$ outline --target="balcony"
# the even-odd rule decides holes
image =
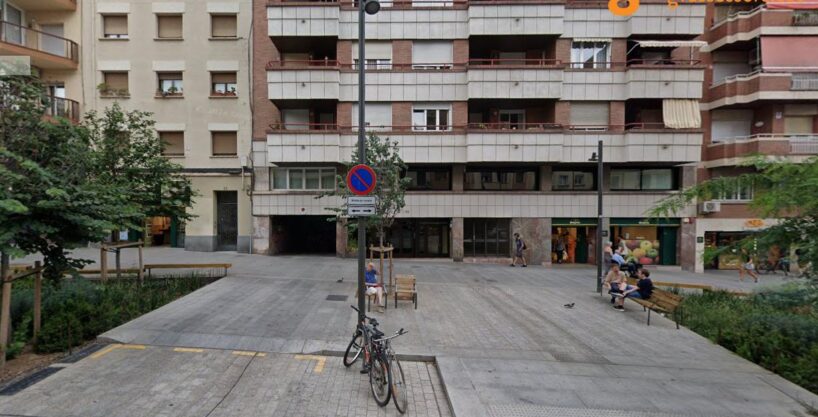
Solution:
[[[27,11],[75,11],[77,7],[77,0],[15,0],[14,2],[15,6]]]
[[[474,99],[487,98],[549,98],[554,99],[561,98],[564,66],[559,60],[551,59],[470,59],[468,66],[468,98]]]
[[[339,68],[335,60],[307,60],[305,61],[270,61],[267,65],[268,98],[272,100],[282,100],[291,99],[295,100],[316,99],[339,99]]]
[[[705,66],[696,60],[680,60],[676,59],[656,60],[640,60],[628,60],[627,67],[628,98],[636,99],[647,98],[659,98],[700,99],[702,95],[702,83],[704,79]]]
[[[734,163],[739,159],[757,154],[768,156],[791,157],[798,159],[818,154],[818,133],[814,134],[795,135],[783,134],[762,134],[724,139],[707,146],[705,161],[723,161],[729,164]]]
[[[818,26],[818,11],[812,10],[768,9],[764,4],[749,10],[736,12],[714,23],[709,32],[709,40],[712,50],[727,44],[748,40],[764,34],[774,34],[779,35],[796,34],[798,26]]]
[[[818,100],[818,75],[811,73],[799,73],[754,71],[750,73],[730,76],[713,84],[709,91],[709,103],[705,104],[707,108],[712,109],[733,104],[742,104],[762,100]]]
[[[367,68],[366,87],[367,98],[374,101],[464,101],[468,99],[467,86],[467,74],[464,66],[450,63],[432,63],[396,64],[392,63],[387,65],[382,69],[371,69]],[[340,77],[340,101],[356,101],[358,97],[358,74],[356,65],[349,65],[341,68]]]
[[[539,35],[548,34],[559,35],[563,33],[563,25],[565,10],[564,2],[558,1],[506,1],[486,0],[476,1],[469,1],[468,15],[469,35]],[[501,3],[504,7],[496,7]]]
[[[73,100],[59,97],[49,96],[48,99],[48,103],[45,109],[45,116],[52,118],[64,118],[74,123],[79,123],[81,116],[79,103]]]
[[[31,57],[31,65],[45,69],[77,69],[79,60],[79,51],[77,43],[67,39],[4,21],[0,21],[0,55],[27,56]]]

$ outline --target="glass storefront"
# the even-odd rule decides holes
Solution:
[[[464,256],[469,257],[509,257],[511,253],[510,219],[480,218],[468,218],[464,220]]]
[[[450,219],[397,219],[391,229],[387,232],[385,240],[394,246],[394,257],[450,257]],[[373,234],[367,239],[374,244],[379,240]]]
[[[645,265],[677,265],[678,237],[680,223],[678,219],[665,219],[611,218],[611,226],[610,235],[615,249],[620,248],[626,261],[633,261]]]
[[[597,219],[593,218],[552,218],[552,231],[551,242],[552,246],[551,259],[552,263],[592,263],[596,262],[595,252],[596,244],[596,231]],[[561,241],[563,250],[558,253],[556,249]],[[557,259],[561,255],[563,259]]]

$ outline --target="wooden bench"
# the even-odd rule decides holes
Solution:
[[[646,300],[638,298],[627,297],[627,299],[640,305],[648,312],[647,321],[647,325],[650,326],[650,316],[651,310],[672,315],[677,329],[679,328],[681,316],[681,305],[683,300],[682,296],[657,288],[654,283],[654,288],[650,298]],[[630,285],[635,285],[636,280],[628,279]]]
[[[413,302],[415,310],[417,309],[418,301],[416,286],[416,279],[414,275],[404,275],[398,274],[396,277],[396,285],[394,290],[395,308],[397,308],[398,300],[409,300]]]

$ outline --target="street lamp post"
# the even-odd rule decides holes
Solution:
[[[597,246],[597,264],[596,291],[601,294],[602,290],[602,280],[604,256],[603,233],[603,142],[600,138],[598,141],[598,148],[597,152],[593,154],[589,161],[597,161]]]
[[[359,32],[358,45],[359,49],[358,60],[358,141],[359,164],[366,164],[366,155],[365,108],[365,14],[375,15],[381,7],[377,0],[358,0],[359,12],[358,20]],[[366,240],[366,217],[358,217],[358,313],[358,323],[363,323],[365,314],[365,262]]]

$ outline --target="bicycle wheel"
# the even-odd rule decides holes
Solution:
[[[398,411],[402,414],[406,412],[408,405],[408,394],[404,376],[400,363],[395,355],[391,355],[389,363],[389,370],[391,382],[391,393],[393,401]]]
[[[371,367],[369,373],[371,390],[374,398],[377,404],[382,407],[388,404],[391,393],[391,374],[389,371],[387,362],[383,359],[382,355],[373,355],[371,363]]]
[[[345,367],[349,367],[355,363],[361,355],[363,348],[363,334],[359,331],[355,333],[345,352],[343,359],[343,363]]]

